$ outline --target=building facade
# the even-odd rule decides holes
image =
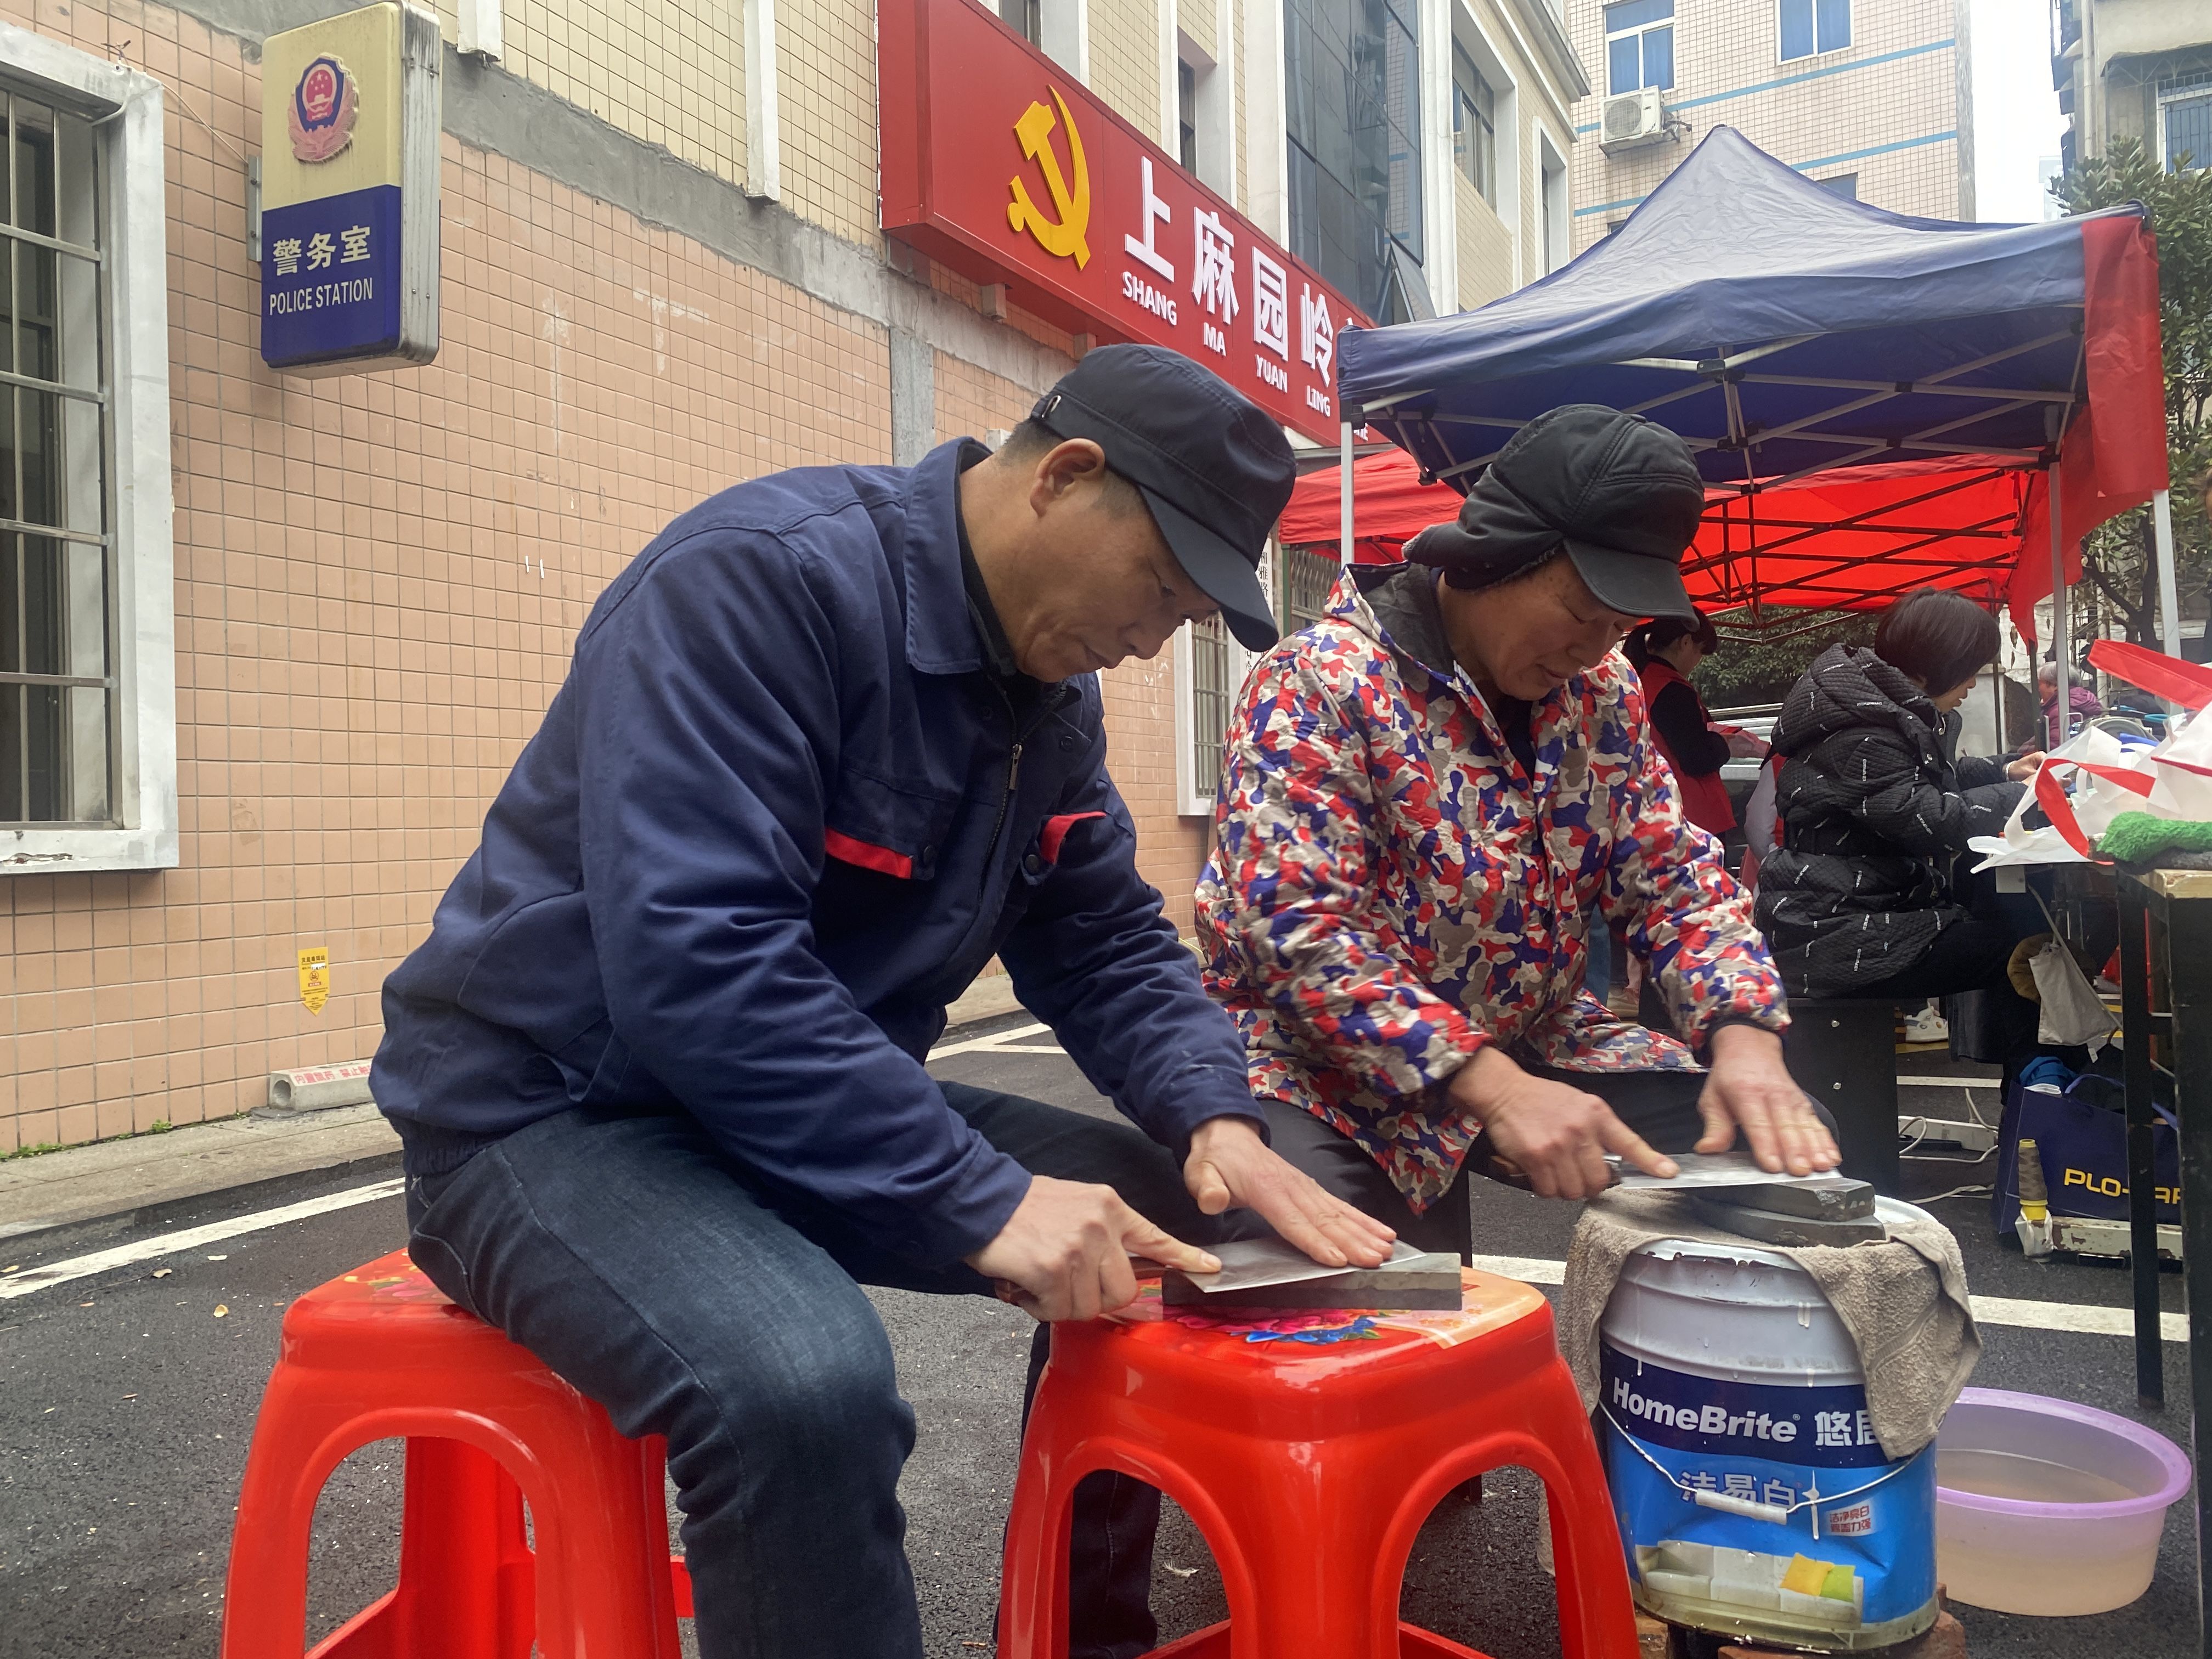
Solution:
[[[2212,166],[2212,7],[2181,0],[2058,0],[2053,9],[2053,81],[2068,126],[2062,137],[2063,163],[2070,168],[2079,157],[2105,153],[2115,139],[2136,138],[2169,170]]]
[[[1771,154],[1830,188],[1896,213],[1942,219],[1973,218],[1971,88],[1966,0],[1571,0],[1574,46],[1591,69],[1592,91],[1578,107],[1572,184],[1572,246],[1578,252],[1611,232],[1714,125],[1730,125]]]
[[[266,34],[347,9],[344,0],[8,0],[0,5],[0,86],[16,185],[0,224],[15,271],[0,496],[0,1152],[216,1118],[264,1104],[271,1071],[365,1060],[380,1036],[378,991],[477,842],[483,812],[563,678],[574,636],[597,594],[667,520],[710,492],[790,465],[908,462],[953,435],[1003,434],[1107,327],[1073,326],[884,231],[880,19],[872,2],[438,0],[438,354],[422,367],[303,380],[262,362],[263,271],[252,249]],[[1249,240],[1379,318],[1476,304],[1540,273],[1564,246],[1565,180],[1581,71],[1546,0],[1003,0],[989,26],[1031,42],[1038,99],[1059,84],[1158,147],[1158,195],[1203,190],[1250,224]],[[1209,833],[1210,769],[1239,660],[1211,630],[1103,677],[1114,771],[1140,828],[1143,867],[1182,927]],[[1011,131],[976,161],[1003,182],[1025,163]],[[1315,574],[1282,564],[1285,605],[1311,611]]]

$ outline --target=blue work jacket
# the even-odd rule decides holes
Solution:
[[[690,1113],[729,1156],[763,1181],[832,1204],[878,1244],[927,1265],[952,1262],[990,1241],[1018,1206],[1030,1177],[950,1109],[921,1064],[952,1000],[994,954],[1093,1084],[1160,1143],[1179,1147],[1200,1121],[1229,1114],[1265,1123],[1249,1096],[1243,1045],[1134,864],[1135,828],[1106,770],[1100,690],[1089,675],[1045,690],[1018,732],[1012,699],[990,672],[962,580],[955,443],[911,467],[793,470],[726,490],[677,519],[599,599],[579,637],[570,672],[488,813],[482,842],[437,908],[429,937],[386,981],[374,1093],[407,1139],[413,1170],[573,1106]]]

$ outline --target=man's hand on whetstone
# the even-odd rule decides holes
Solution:
[[[1455,1255],[1422,1252],[1399,1240],[1388,1263],[1373,1269],[1327,1267],[1279,1239],[1240,1241],[1213,1247],[1212,1253],[1224,1263],[1220,1273],[1200,1275],[1169,1270],[1163,1274],[1163,1301],[1176,1307],[1308,1310],[1458,1310],[1462,1305],[1461,1262]]]

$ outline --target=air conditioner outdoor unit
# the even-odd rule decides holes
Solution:
[[[1607,99],[1602,106],[1600,149],[1607,154],[1656,143],[1668,137],[1668,117],[1660,89],[1648,88]]]

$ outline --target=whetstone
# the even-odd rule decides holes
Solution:
[[[1162,1273],[1163,1299],[1168,1306],[1191,1309],[1276,1309],[1302,1310],[1458,1310],[1462,1306],[1461,1264],[1456,1254],[1429,1253],[1373,1269],[1355,1269],[1290,1282],[1218,1291],[1205,1290],[1203,1282],[1171,1269]]]
[[[1875,1190],[1871,1182],[1842,1176],[1834,1176],[1819,1180],[1777,1182],[1726,1189],[1724,1197],[1717,1191],[1706,1195],[1711,1201],[1744,1206],[1769,1212],[1823,1221],[1845,1221],[1869,1218],[1875,1214]]]
[[[1691,1207],[1707,1224],[1738,1236],[1784,1247],[1844,1246],[1887,1239],[1887,1225],[1874,1215],[1825,1219],[1784,1213],[1705,1195],[1696,1195],[1690,1198]]]

